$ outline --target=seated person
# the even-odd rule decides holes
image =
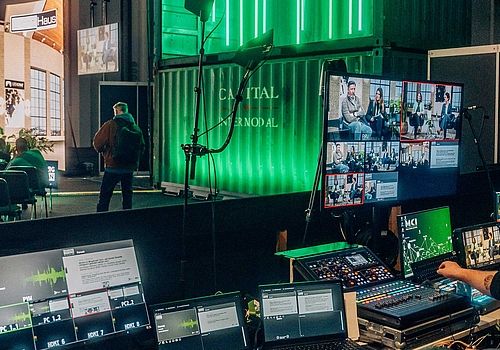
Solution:
[[[441,115],[441,119],[440,120],[439,125],[441,129],[439,132],[440,134],[443,133],[443,138],[446,138],[447,130],[449,128],[454,128],[455,117],[453,113],[452,114],[452,109],[449,92],[445,92],[444,97],[444,103],[442,107]]]
[[[417,135],[423,125],[424,121],[424,105],[422,99],[422,94],[418,91],[415,103],[413,105],[413,110],[412,114],[410,118],[410,126],[414,126],[414,139],[417,139]]]
[[[331,163],[332,171],[335,173],[346,173],[349,171],[349,167],[345,164],[342,162],[346,160],[345,159],[340,143],[339,143],[331,145],[333,149]]]
[[[385,112],[385,107],[383,99],[383,91],[380,87],[376,89],[375,100],[371,100],[366,114],[365,118],[368,122],[374,134],[377,139],[381,139],[383,135],[385,128],[386,119]]]
[[[5,141],[5,139],[0,137],[0,161],[2,160],[6,162],[9,162],[11,158],[11,156],[7,149],[7,145]]]
[[[18,138],[16,141],[16,156],[11,160],[7,166],[7,170],[14,166],[32,166],[36,168],[38,172],[40,181],[42,181],[42,185],[46,187],[48,186],[48,171],[47,164],[41,152],[37,149],[30,149],[27,141],[23,138]]]
[[[355,81],[348,81],[348,92],[346,98],[342,101],[341,105],[342,115],[345,121],[348,125],[349,129],[354,136],[355,140],[367,139],[371,138],[372,130],[367,124],[364,116],[364,112],[363,108],[361,104],[361,100],[355,95],[356,85]]]
[[[445,261],[438,267],[437,273],[447,278],[459,280],[468,284],[472,287],[478,290],[484,294],[489,295],[498,300],[500,300],[500,273],[497,271],[484,271],[461,268],[456,262]]]

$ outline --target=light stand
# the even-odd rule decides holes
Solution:
[[[473,141],[476,145],[479,157],[484,168],[487,176],[488,183],[490,190],[490,196],[492,196],[492,207],[493,209],[490,216],[496,223],[496,214],[495,216],[496,208],[496,200],[495,191],[489,168],[487,165],[482,149],[479,138],[472,124],[471,115],[467,109],[463,109],[461,113],[463,117],[467,120],[473,137]],[[484,114],[482,118],[485,118]]]
[[[305,219],[306,223],[302,240],[302,246],[305,246],[306,241],[309,228],[309,224],[312,220],[313,211],[316,195],[321,178],[322,172],[323,157],[327,155],[323,155],[323,145],[321,145],[318,157],[315,177],[309,200],[308,207],[305,211]],[[340,59],[341,60],[328,60],[324,62],[321,68],[319,94],[321,96],[322,110],[324,111],[328,109],[328,97],[325,92],[324,86],[328,84],[327,78],[328,72],[333,71],[339,72],[343,74],[347,73],[347,67],[345,61]],[[321,136],[321,143],[324,139],[324,134],[322,131]],[[320,194],[320,201],[325,199]]]

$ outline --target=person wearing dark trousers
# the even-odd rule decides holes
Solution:
[[[424,106],[421,92],[418,92],[417,95],[415,103],[413,105],[413,112],[411,116],[410,125],[414,126],[414,139],[417,139],[420,129],[423,125],[424,120],[423,115],[424,117]]]
[[[452,111],[452,107],[450,99],[450,94],[449,92],[445,92],[444,97],[444,102],[442,106],[441,115],[440,125],[441,131],[440,129],[440,134],[443,133],[443,138],[446,138],[447,134],[447,129],[449,128],[450,124],[454,117]]]
[[[141,131],[135,122],[133,117],[128,111],[128,105],[123,102],[118,102],[113,106],[114,112],[114,117],[110,120],[104,123],[94,136],[93,143],[95,150],[104,156],[105,169],[100,191],[97,207],[97,212],[108,211],[111,198],[115,187],[118,182],[121,182],[122,202],[123,209],[131,209],[133,193],[132,185],[133,181],[133,172],[137,169],[140,157],[144,149],[144,139]]]
[[[370,101],[367,111],[366,115],[366,119],[369,123],[372,130],[373,130],[374,134],[377,139],[382,139],[384,128],[385,130],[385,107],[383,97],[383,92],[382,88],[378,87],[376,91],[374,100]]]

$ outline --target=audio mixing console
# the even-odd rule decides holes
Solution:
[[[432,288],[420,285],[407,280],[398,280],[394,274],[367,247],[357,247],[299,259],[295,260],[295,267],[305,278],[311,280],[342,279],[346,290],[353,290],[357,291],[358,316],[364,319],[400,329],[414,325],[425,320],[434,318],[462,310],[470,305],[465,297],[443,291],[437,291]]]

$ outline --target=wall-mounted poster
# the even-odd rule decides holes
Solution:
[[[115,23],[106,25],[84,29],[78,31],[78,75],[114,72],[119,72],[119,42],[118,23]]]
[[[5,128],[25,128],[25,111],[26,107],[24,89],[24,82],[11,80],[5,80]]]

